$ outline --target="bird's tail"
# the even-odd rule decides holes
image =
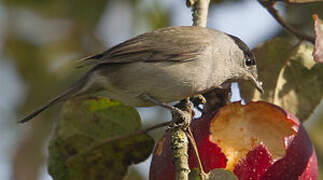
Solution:
[[[84,77],[75,84],[68,89],[63,92],[51,100],[46,104],[40,107],[36,110],[28,114],[23,118],[18,122],[20,123],[24,123],[32,119],[45,110],[53,105],[66,100],[77,95],[78,95],[78,93],[82,88],[85,85],[88,75],[87,75]]]

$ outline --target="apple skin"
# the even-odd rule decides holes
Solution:
[[[293,139],[288,140],[289,144],[286,150],[286,155],[282,158],[275,162],[267,171],[262,179],[267,180],[277,179],[288,180],[296,179],[301,180],[314,180],[318,179],[318,169],[316,153],[308,135],[305,130],[303,126],[294,116],[289,116],[295,118],[291,119],[298,122],[299,129],[296,135]]]
[[[208,130],[204,130],[209,128],[211,118],[217,113],[213,112],[199,119],[193,121],[191,125],[192,131],[194,135],[198,148],[200,156],[205,158],[202,159],[203,166],[205,171],[208,172],[212,169],[217,168],[225,168],[226,160],[225,155],[221,152],[219,147],[214,143],[209,141],[210,134]],[[149,180],[157,180],[174,179],[175,175],[175,167],[172,162],[172,158],[170,149],[171,145],[170,137],[170,133],[167,131],[161,139],[157,143],[154,150],[151,164],[150,169]],[[190,169],[197,167],[197,161],[194,155],[193,148],[189,148],[189,165]],[[200,151],[206,146],[208,151]],[[213,159],[217,161],[210,161],[210,159]],[[209,156],[210,158],[206,158]]]
[[[212,141],[213,136],[211,128],[213,122],[224,116],[225,112],[230,115],[234,116],[238,108],[239,116],[246,118],[243,113],[247,113],[248,117],[257,118],[260,128],[267,128],[263,124],[261,116],[266,116],[268,125],[268,118],[273,119],[272,123],[285,123],[289,124],[293,135],[284,137],[283,142],[285,146],[285,154],[277,159],[273,160],[272,154],[266,146],[266,143],[260,143],[252,148],[245,157],[239,160],[234,167],[233,172],[240,180],[270,180],[318,180],[318,168],[316,154],[311,142],[304,128],[300,122],[295,116],[278,106],[262,101],[252,102],[242,106],[240,102],[231,103],[222,108],[218,111],[209,113],[200,118],[192,121],[191,127],[195,138],[205,173],[216,168],[226,168],[228,160],[219,146]],[[170,133],[166,132],[165,134],[157,144],[154,151],[150,169],[150,180],[155,180],[174,179],[175,175],[174,167],[170,150]],[[199,167],[194,155],[193,148],[189,148],[189,165],[190,169]],[[255,122],[250,126],[258,126]],[[245,108],[249,110],[244,111]],[[280,116],[276,117],[278,113]]]

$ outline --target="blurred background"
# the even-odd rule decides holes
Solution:
[[[46,164],[48,140],[55,120],[60,119],[59,106],[52,108],[27,124],[17,124],[18,119],[54,96],[78,78],[86,70],[74,68],[77,64],[77,59],[100,52],[133,36],[162,27],[180,25],[192,25],[191,11],[185,5],[185,0],[79,0],[0,0],[0,7],[0,162],[0,180],[48,180],[52,179],[47,172]],[[212,2],[209,13],[208,26],[236,35],[246,42],[251,48],[264,41],[272,38],[279,34],[284,34],[280,26],[256,0],[225,0]],[[323,6],[319,7],[311,4],[301,5],[287,5],[282,3],[276,6],[283,17],[292,25],[308,33],[313,35],[313,24],[311,16],[314,12],[323,12]],[[320,106],[305,124],[315,146],[321,168],[323,160],[323,105],[322,101]],[[142,117],[144,126],[148,126],[170,119],[168,112],[159,108],[140,108],[139,111]],[[128,179],[147,179],[149,170],[150,158],[143,163],[133,166],[129,172]],[[233,101],[240,99],[237,87],[234,84]],[[160,138],[162,130],[158,130],[151,133],[156,140]],[[319,179],[323,179],[321,170]]]

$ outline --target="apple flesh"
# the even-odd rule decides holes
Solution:
[[[217,112],[212,112],[192,122],[192,129],[197,145],[202,164],[205,172],[209,171],[216,168],[224,168],[231,171],[241,180],[246,180],[270,179],[278,180],[282,179],[291,180],[295,179],[302,180],[316,180],[318,177],[318,169],[315,151],[307,134],[304,128],[297,118],[288,112],[277,106],[263,101],[253,102],[243,105],[239,102],[232,103],[222,108]],[[150,169],[150,180],[174,179],[175,175],[170,148],[170,134],[166,132],[165,134],[157,144],[155,148]],[[188,151],[189,157],[189,165],[191,169],[198,167],[197,161],[192,148]]]

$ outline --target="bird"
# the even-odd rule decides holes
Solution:
[[[204,93],[216,88],[223,88],[229,83],[241,80],[251,81],[260,92],[263,92],[262,83],[258,79],[258,75],[255,56],[245,43],[237,37],[227,33],[205,27],[191,26],[173,26],[159,29],[136,36],[98,54],[87,57],[82,59],[80,67],[91,66],[91,69],[75,83],[50,101],[24,117],[18,122],[22,123],[27,122],[48,108],[56,104],[73,98],[98,92],[105,91],[108,98],[118,100],[129,106],[138,107],[147,107],[157,105],[150,99],[165,103],[173,102]]]

